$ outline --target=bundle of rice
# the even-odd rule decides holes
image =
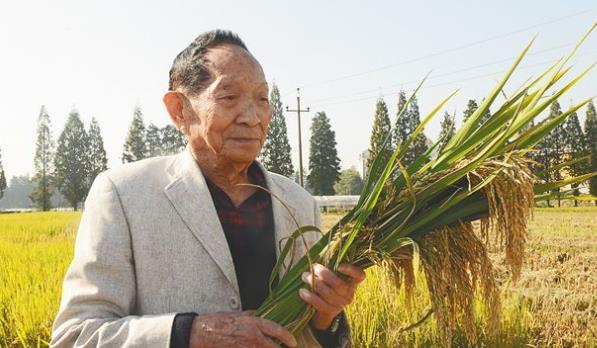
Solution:
[[[408,142],[399,146],[388,161],[378,154],[372,164],[359,202],[312,247],[305,256],[288,269],[256,315],[272,320],[300,335],[314,313],[299,297],[298,290],[306,285],[300,277],[315,261],[335,271],[342,262],[368,266],[393,264],[396,284],[411,292],[414,281],[413,262],[421,262],[441,337],[449,343],[458,322],[471,342],[476,342],[474,310],[475,295],[480,295],[488,312],[488,333],[498,330],[500,301],[493,268],[486,249],[491,234],[504,246],[505,258],[515,280],[519,275],[523,260],[527,223],[536,200],[548,199],[552,190],[587,179],[595,173],[552,183],[537,183],[529,167],[531,160],[526,156],[541,139],[570,115],[590,101],[586,100],[572,107],[560,116],[533,125],[532,121],[588,73],[594,64],[569,82],[551,91],[571,69],[564,67],[579,46],[596,26],[596,22],[569,56],[559,61],[533,81],[526,83],[502,103],[484,124],[480,120],[503,90],[504,86],[531,46],[532,40],[516,60],[499,83],[438,154],[433,156],[437,143],[406,168],[400,160],[431,118],[439,112],[453,94],[442,102],[425,117]],[[313,226],[302,226],[295,231],[290,242],[286,243],[273,274],[278,274],[285,258],[304,233],[319,230]],[[472,224],[476,219],[480,221],[478,232]]]

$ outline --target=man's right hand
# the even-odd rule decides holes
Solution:
[[[275,339],[290,347],[296,347],[297,343],[295,338],[287,329],[272,321],[254,316],[247,312],[221,312],[212,314],[196,316],[193,321],[190,339],[190,348],[262,347],[263,348],[275,348],[279,347],[274,340]]]

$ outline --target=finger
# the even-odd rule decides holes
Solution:
[[[351,302],[352,299],[344,295],[337,292],[322,281],[315,277],[316,287],[312,290],[321,297],[325,301],[335,307],[340,311]],[[311,274],[305,271],[302,275],[302,279],[305,283],[310,284],[314,280]]]
[[[339,294],[348,299],[349,299],[351,303],[356,291],[356,283],[354,283],[349,280],[345,280],[341,278],[336,274],[324,266],[317,264],[314,268],[316,278],[322,279],[327,285],[333,289]]]
[[[336,274],[324,266],[319,264],[314,264],[313,271],[316,277],[324,281],[329,286],[333,288],[342,288],[346,286],[347,282],[338,277]]]
[[[303,300],[314,308],[318,312],[322,313],[326,315],[333,316],[337,315],[339,312],[335,307],[329,304],[316,294],[302,287],[299,291],[299,295]]]
[[[261,318],[257,318],[257,324],[259,329],[267,336],[275,338],[279,340],[283,343],[288,346],[293,347],[297,346],[297,342],[293,335],[286,329],[278,324],[272,321],[265,319]]]
[[[352,282],[356,283],[360,283],[366,278],[366,274],[365,273],[360,267],[346,263],[342,263],[338,268],[338,272],[339,272],[346,275],[350,277]]]

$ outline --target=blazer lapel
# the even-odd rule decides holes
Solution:
[[[271,196],[275,235],[276,251],[276,256],[279,260],[281,250],[289,240],[290,235],[298,228],[292,216],[297,217],[297,212],[294,206],[294,199],[284,187],[276,182],[265,168],[258,162],[261,169],[264,174],[268,188],[272,194]],[[284,263],[284,267],[280,271],[280,276],[281,278],[290,265],[291,257],[291,253],[290,253]],[[295,262],[301,257],[297,254],[292,261]]]
[[[164,189],[166,195],[173,205],[175,209],[187,226],[217,264],[238,294],[239,290],[234,266],[231,254],[209,190],[206,184],[205,179],[193,157],[189,145],[179,154],[177,159],[169,169],[173,179]]]

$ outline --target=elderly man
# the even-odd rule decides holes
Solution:
[[[225,31],[215,30],[201,35],[177,56],[170,71],[170,87],[163,100],[173,122],[188,139],[187,149],[178,155],[148,159],[104,172],[97,177],[90,191],[77,235],[74,258],[65,276],[61,306],[54,324],[51,346],[56,347],[236,347],[277,347],[277,342],[289,346],[297,346],[297,341],[289,331],[273,322],[252,316],[249,311],[257,309],[268,295],[269,277],[279,253],[278,244],[285,242],[295,227],[291,214],[303,225],[320,225],[319,210],[313,198],[303,189],[287,178],[268,172],[255,160],[264,142],[271,114],[268,99],[268,88],[261,66],[235,34]],[[364,272],[356,266],[345,264],[338,269],[346,277],[340,277],[319,264],[314,267],[314,274],[304,273],[304,282],[315,282],[315,290],[300,289],[300,297],[316,310],[306,334],[307,338],[299,341],[301,346],[350,347],[343,310],[352,300],[357,286],[364,278]],[[316,242],[317,235],[307,235],[310,244]],[[303,254],[306,249],[297,242],[296,250]],[[269,192],[244,183],[266,187]]]

